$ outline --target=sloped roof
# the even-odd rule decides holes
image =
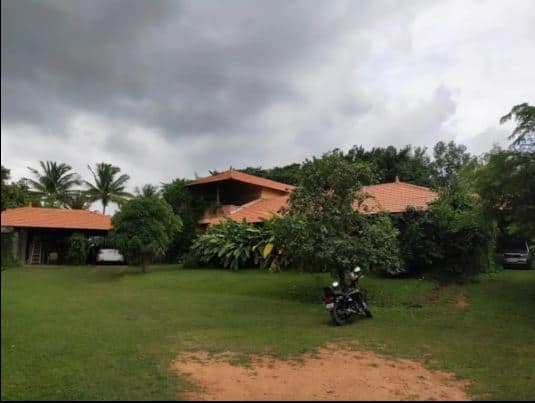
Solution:
[[[78,229],[109,230],[112,228],[110,216],[86,210],[77,210],[29,207],[24,207],[20,208],[8,209],[1,212],[1,226],[16,227],[48,228],[63,229]]]
[[[266,188],[273,189],[285,192],[288,192],[294,189],[295,187],[291,185],[275,181],[259,177],[234,170],[229,170],[218,174],[199,179],[187,185],[188,186],[194,186],[208,183],[225,181],[228,180],[233,180],[259,186]]]
[[[435,201],[438,197],[438,193],[433,191],[427,187],[419,186],[403,182],[397,181],[396,182],[367,186],[362,187],[362,191],[369,196],[358,208],[358,202],[353,203],[354,208],[364,213],[376,213],[382,211],[393,213],[397,213],[405,211],[407,207],[411,206],[417,209],[425,210],[430,202]]]
[[[433,201],[438,197],[437,193],[428,188],[397,181],[396,182],[376,185],[365,186],[361,189],[368,197],[359,207],[356,200],[353,205],[354,209],[359,211],[364,214],[374,214],[383,211],[391,213],[399,213],[405,211],[407,207],[411,206],[419,210],[423,210],[427,209],[429,203]],[[237,221],[242,221],[245,217],[246,221],[253,223],[271,218],[273,214],[277,215],[281,209],[288,206],[288,195],[266,199],[258,199],[250,202],[240,207],[234,206],[225,206],[219,211],[203,218],[200,222],[202,224],[216,224],[227,218]]]
[[[217,224],[227,218],[240,222],[244,219],[248,222],[252,223],[256,222],[260,222],[264,220],[269,219],[274,215],[278,215],[280,210],[288,205],[288,195],[284,195],[267,199],[257,199],[236,208],[225,209],[226,205],[216,214],[203,217],[199,222],[202,224]]]

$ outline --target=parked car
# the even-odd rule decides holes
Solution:
[[[102,248],[97,251],[96,262],[98,264],[113,264],[111,263],[118,264],[124,264],[125,260],[122,254],[116,249],[108,249]]]
[[[504,248],[503,255],[503,263],[504,267],[515,267],[530,268],[532,256],[528,246],[527,242],[519,242],[517,243],[508,245]]]

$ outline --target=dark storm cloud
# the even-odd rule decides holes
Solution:
[[[2,2],[2,95],[8,102],[2,102],[2,116],[6,124],[25,123],[61,128],[67,119],[77,112],[86,112],[157,128],[168,137],[221,133],[248,128],[248,123],[265,107],[278,100],[299,102],[299,96],[294,87],[294,80],[301,66],[313,62],[320,63],[335,36],[347,25],[347,15],[336,15],[323,3],[316,3],[317,7],[310,7],[304,2],[278,3],[278,7],[269,2],[200,2],[186,3],[159,1],[71,1],[67,2],[11,0]]]
[[[358,143],[366,147],[411,144],[430,147],[438,140],[468,141],[477,152],[486,150],[504,133],[497,120],[517,102],[535,102],[533,89],[525,84],[535,81],[533,42],[535,3],[526,1],[460,0],[441,2],[394,0],[224,0],[167,1],[159,0],[2,0],[1,52],[2,164],[11,168],[14,178],[27,175],[27,165],[35,166],[39,160],[51,159],[71,164],[81,174],[87,176],[86,164],[104,161],[115,163],[132,176],[132,186],[221,169],[251,165],[266,167],[294,162],[336,147],[346,149]]]

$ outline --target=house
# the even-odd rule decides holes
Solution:
[[[245,220],[251,223],[258,223],[275,215],[280,215],[281,210],[288,206],[288,200],[294,186],[243,173],[230,168],[228,171],[203,178],[193,182],[188,185],[191,191],[204,199],[213,201],[216,208],[207,210],[198,223],[202,231],[208,226],[219,223],[226,219],[231,219],[237,221]],[[354,201],[354,209],[366,214],[374,214],[382,211],[390,213],[400,213],[410,206],[424,211],[430,203],[438,197],[437,193],[427,187],[419,186],[403,182],[396,178],[395,182],[366,186],[361,189],[367,198],[361,203]]]
[[[111,228],[111,220],[110,216],[86,210],[74,210],[34,207],[30,206],[26,207],[9,209],[1,212],[1,235],[12,234],[12,252],[15,259],[24,264],[41,264],[56,263],[60,264],[64,262],[68,246],[68,239],[74,232],[81,232],[88,236],[105,236]]]
[[[3,237],[7,234],[12,234],[12,254],[20,263],[35,264],[64,263],[67,252],[68,239],[74,232],[80,232],[88,236],[105,236],[112,227],[110,216],[90,211],[30,207],[7,209],[1,213],[1,228]],[[197,180],[187,185],[192,193],[206,200],[213,202],[214,208],[207,209],[199,221],[199,230],[203,232],[208,226],[230,219],[240,222],[244,220],[250,223],[259,223],[276,215],[280,215],[282,209],[288,206],[289,197],[295,186],[243,173],[232,168],[227,171]],[[362,187],[366,198],[362,203],[354,202],[353,207],[364,214],[373,214],[383,211],[391,213],[400,213],[410,206],[423,210],[438,197],[437,193],[428,188],[401,182],[396,178],[395,182]]]

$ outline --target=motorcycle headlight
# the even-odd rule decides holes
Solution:
[[[332,287],[335,288],[337,288],[339,286],[339,282],[336,281],[332,283]]]

